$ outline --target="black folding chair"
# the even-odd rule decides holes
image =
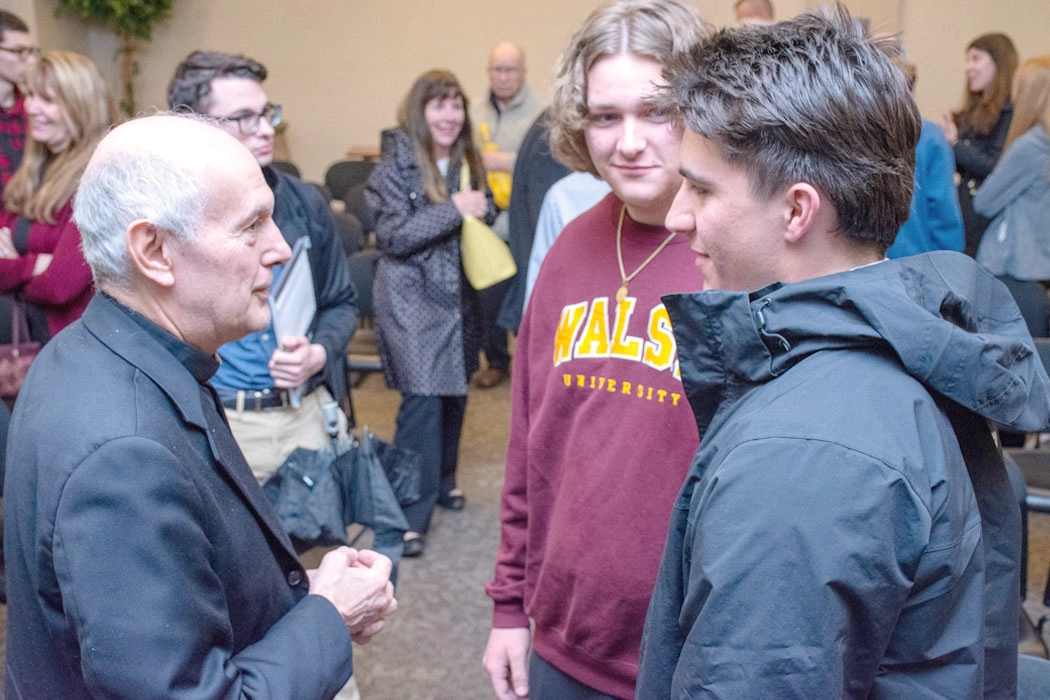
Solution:
[[[363,160],[342,160],[332,164],[327,170],[324,177],[325,183],[333,198],[338,199],[343,199],[350,188],[365,181],[375,166],[375,162]]]

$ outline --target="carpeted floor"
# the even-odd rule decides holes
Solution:
[[[467,507],[462,513],[436,509],[424,556],[402,561],[397,593],[399,609],[382,633],[368,645],[355,648],[355,671],[363,700],[464,700],[494,697],[480,662],[489,632],[491,604],[484,592],[484,583],[491,577],[499,536],[498,508],[509,419],[509,381],[488,390],[472,389],[468,401],[458,477],[467,497]],[[385,388],[381,375],[371,375],[353,395],[359,423],[366,424],[382,439],[391,439],[400,395]]]
[[[438,508],[423,558],[403,562],[397,594],[400,607],[385,629],[371,644],[355,648],[355,670],[363,700],[487,700],[493,696],[480,662],[488,634],[491,607],[482,587],[491,575],[498,538],[498,506],[509,415],[509,385],[505,383],[492,390],[472,390],[469,400],[460,466],[460,483],[468,497],[466,510],[455,514]],[[381,375],[372,375],[353,393],[358,422],[369,426],[380,438],[391,439],[399,396],[385,388]],[[1050,561],[1050,516],[1033,515],[1030,522],[1031,542],[1027,612],[1033,617],[1048,612],[1040,603]],[[0,605],[0,630],[6,629],[6,608]],[[313,550],[303,558],[315,563],[321,553]],[[1038,652],[1042,646],[1036,639],[1025,649]],[[0,655],[5,637],[0,633]]]

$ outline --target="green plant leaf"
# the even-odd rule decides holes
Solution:
[[[169,18],[172,10],[172,0],[58,0],[55,15],[70,14],[86,21],[112,25],[116,34],[122,38],[133,37],[145,40],[151,40],[153,23]]]
[[[123,88],[124,96],[120,103],[122,111],[129,116],[134,115],[135,107],[133,79],[138,67],[133,55],[138,51],[137,40],[151,41],[153,23],[169,18],[172,8],[172,0],[57,0],[55,16],[69,14],[89,23],[109,25],[121,41],[121,52],[126,54],[126,60],[122,58]]]

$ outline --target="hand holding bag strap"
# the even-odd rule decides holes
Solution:
[[[508,246],[482,221],[476,217],[464,214],[461,232],[461,244],[464,272],[468,281],[475,290],[482,290],[512,277],[516,272],[516,266]],[[470,174],[469,165],[464,161],[461,166],[460,183],[460,191],[470,190]]]

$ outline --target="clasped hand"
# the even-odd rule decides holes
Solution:
[[[385,618],[397,610],[397,602],[393,595],[393,586],[390,581],[392,563],[389,558],[371,550],[358,550],[348,547],[340,547],[325,555],[317,569],[309,570],[310,587],[309,593],[323,597],[330,601],[341,615],[351,635],[352,641],[362,644],[369,642],[385,625]]]

